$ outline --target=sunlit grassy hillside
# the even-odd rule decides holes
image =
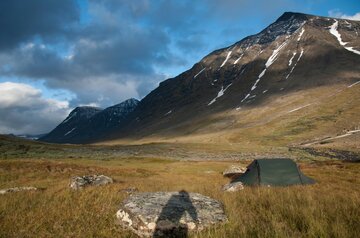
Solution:
[[[319,141],[312,146],[318,146],[360,152],[360,143],[358,139],[360,132],[360,104],[359,84],[351,87],[346,84],[338,84],[315,87],[310,89],[290,92],[279,93],[253,104],[245,105],[238,110],[234,108],[214,114],[194,118],[186,114],[180,123],[174,124],[169,124],[148,135],[141,137],[115,139],[99,142],[99,144],[115,145],[120,144],[138,144],[159,142],[164,143],[184,143],[208,145],[218,147],[232,147],[242,151],[268,151],[274,148],[301,146],[307,143]],[[326,141],[326,143],[320,143],[322,139],[335,137],[353,130],[359,130],[353,135]],[[143,131],[152,130],[151,126]]]

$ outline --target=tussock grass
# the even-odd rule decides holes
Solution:
[[[0,188],[29,185],[46,188],[46,190],[38,192],[23,192],[4,195],[0,196],[0,237],[136,237],[131,233],[115,225],[115,214],[123,200],[129,196],[120,189],[136,186],[140,191],[177,191],[184,189],[189,192],[198,192],[222,201],[230,222],[190,235],[194,237],[356,237],[360,232],[360,173],[359,175],[360,163],[351,163],[336,161],[310,162],[300,163],[303,172],[317,180],[317,184],[310,186],[297,186],[282,188],[246,188],[242,191],[234,193],[223,193],[219,188],[229,180],[222,177],[221,172],[233,162],[195,161],[179,161],[154,158],[127,158],[112,160],[61,159],[55,160],[16,160],[4,159],[0,161]],[[89,188],[75,192],[69,190],[68,185],[71,176],[96,173],[105,174],[114,178],[116,182],[110,185],[96,188]],[[250,161],[243,161],[241,165],[245,165]]]

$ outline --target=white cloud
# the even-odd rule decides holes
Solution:
[[[335,10],[330,10],[328,13],[330,17],[340,18],[344,19],[360,21],[360,12],[356,13],[353,15],[347,15],[343,13],[337,9],[333,9]]]
[[[52,129],[66,117],[70,111],[69,104],[67,101],[61,101],[53,99],[44,98],[40,90],[26,84],[9,82],[0,83],[0,133],[5,134],[9,133],[18,134],[33,134],[49,132]]]
[[[71,105],[76,106],[81,106],[86,105],[100,107],[104,108],[121,102],[127,99],[132,98],[139,98],[141,97],[139,93],[142,85],[142,81],[137,78],[130,75],[120,74],[122,75],[97,76],[82,78],[75,81],[62,81],[60,87],[68,88],[77,96],[71,101]],[[54,88],[59,86],[51,84],[50,86]],[[150,79],[147,81],[151,81]]]

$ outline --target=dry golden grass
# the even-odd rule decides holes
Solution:
[[[299,91],[292,91],[282,95],[274,95],[256,105],[243,106],[240,110],[231,109],[207,116],[191,119],[173,127],[167,126],[149,136],[133,139],[126,138],[98,143],[107,145],[126,144],[166,143],[199,144],[205,146],[210,145],[214,147],[231,147],[238,151],[252,151],[269,152],[273,147],[282,148],[328,137],[334,137],[342,134],[347,130],[354,130],[360,126],[360,102],[359,85],[349,88],[347,84],[335,84],[333,85],[324,85]],[[328,143],[329,147],[360,152],[359,139],[344,143],[342,139],[337,139]]]
[[[134,186],[141,191],[178,191],[182,189],[191,192],[198,192],[222,201],[229,219],[228,223],[191,235],[195,237],[356,237],[360,232],[360,163],[354,163],[334,161],[322,162],[304,162],[300,164],[304,173],[316,179],[318,183],[311,186],[298,186],[282,188],[246,188],[242,191],[234,193],[223,193],[219,188],[229,180],[222,177],[221,172],[233,162],[191,161],[178,161],[153,158],[130,158],[126,159],[102,160],[70,159],[50,160],[28,159],[16,160],[5,159],[0,161],[0,188],[29,185],[46,188],[46,190],[38,192],[24,192],[2,195],[0,199],[0,237],[135,237],[131,233],[115,225],[115,214],[121,203],[128,195],[119,190]],[[69,177],[76,175],[93,174],[102,173],[114,178],[117,183],[97,188],[87,188],[81,191],[70,191],[68,187]],[[240,163],[245,165],[250,161],[245,161]]]

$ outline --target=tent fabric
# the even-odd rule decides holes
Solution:
[[[316,182],[314,180],[304,175],[299,169],[297,165],[293,160],[289,159],[256,159],[247,167],[247,171],[239,177],[233,182],[241,182],[246,185],[280,186],[281,186],[312,184]]]

